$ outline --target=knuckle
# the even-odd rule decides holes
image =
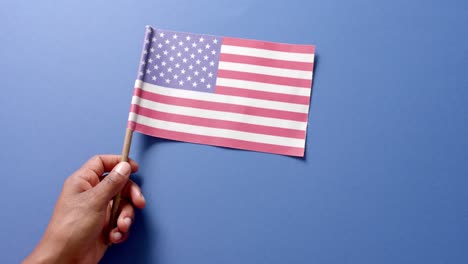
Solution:
[[[77,181],[77,177],[76,174],[73,174],[67,178],[64,182],[64,187],[68,187],[76,185]]]
[[[89,159],[92,160],[100,160],[100,155],[94,155]]]
[[[88,168],[81,168],[74,173],[75,177],[79,177],[85,179],[85,180],[89,180],[90,177],[95,174],[93,171]]]
[[[114,173],[110,173],[110,174],[105,177],[104,177],[103,181],[107,184],[114,185],[118,184],[118,180],[115,174]]]
[[[103,182],[104,181],[109,184],[116,185],[121,184],[121,183],[125,178],[125,176],[115,171],[111,171],[108,175],[103,178]]]
[[[101,155],[98,154],[94,155],[90,158],[88,162],[89,162],[93,164],[101,164],[103,163],[102,159],[102,155]]]

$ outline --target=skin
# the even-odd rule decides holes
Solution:
[[[66,180],[61,193],[58,199],[51,219],[42,239],[34,250],[22,263],[28,264],[33,263],[98,263],[103,256],[109,246],[109,241],[115,244],[123,242],[128,238],[131,225],[134,221],[134,208],[144,208],[145,200],[139,187],[129,179],[130,175],[138,170],[138,164],[131,159],[129,163],[120,161],[120,155],[99,155],[92,158]],[[112,198],[122,190],[122,198],[116,227],[109,232],[105,233],[110,216]],[[102,175],[109,171],[107,177]]]

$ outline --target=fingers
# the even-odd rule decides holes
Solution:
[[[121,156],[119,155],[96,155],[85,163],[82,167],[83,168],[80,169],[89,170],[95,173],[98,177],[107,172],[111,171],[121,160]],[[130,159],[128,164],[130,164],[132,173],[136,172],[138,169],[138,164],[134,161]]]
[[[122,191],[122,196],[127,198],[134,206],[140,209],[144,208],[146,203],[145,199],[140,188],[137,184],[130,180],[129,180]]]
[[[128,238],[129,234],[127,231],[127,233],[123,233],[119,231],[117,227],[116,226],[109,234],[109,241],[113,244],[115,244],[123,242]]]
[[[134,209],[130,203],[126,202],[124,202],[121,208],[121,212],[118,218],[117,225],[118,226],[113,229],[112,229],[109,235],[109,241],[113,243],[120,243],[124,241],[128,238],[131,225],[132,225],[134,217]]]
[[[134,221],[135,211],[134,206],[141,209],[145,207],[145,199],[142,193],[140,188],[137,184],[130,180],[129,180],[122,191],[122,200],[120,208],[120,213],[117,220],[117,227],[111,230],[109,234],[109,241],[114,244],[124,242],[129,236],[130,228]]]
[[[134,216],[134,210],[130,203],[124,203],[123,207],[122,205],[122,210],[118,218],[117,225],[118,228],[120,232],[126,233],[129,231],[130,227],[133,222]]]
[[[103,180],[94,187],[91,191],[94,192],[94,196],[98,205],[105,208],[110,200],[121,191],[128,182],[131,171],[131,167],[129,163],[125,162],[119,162],[114,168]]]
[[[103,174],[112,170],[121,160],[121,156],[117,155],[96,155],[85,163],[84,165],[71,176],[74,184],[68,189],[80,192],[85,191],[94,187],[98,184],[102,178]],[[134,161],[130,159],[129,163],[131,167],[132,173],[136,172],[138,169],[138,164]]]

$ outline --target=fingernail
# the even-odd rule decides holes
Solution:
[[[114,170],[121,175],[129,175],[131,170],[131,169],[130,165],[126,162],[121,162],[115,166]]]
[[[126,223],[129,227],[132,223],[132,219],[128,217],[125,217],[124,219],[125,225]]]
[[[139,192],[140,197],[144,200],[142,201],[145,201],[145,197],[143,196],[142,192]]]
[[[116,232],[112,234],[113,238],[115,241],[119,241],[122,237],[122,234],[120,232]]]

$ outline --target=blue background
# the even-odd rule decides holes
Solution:
[[[135,135],[131,153],[142,167],[136,178],[141,184],[147,200],[147,208],[137,214],[131,237],[127,243],[112,247],[102,262],[109,263],[468,263],[468,29],[468,1],[433,1],[320,0],[310,1],[236,0],[190,1],[1,1],[0,8],[0,124],[0,161],[2,173],[0,232],[1,263],[17,263],[30,252],[43,234],[64,179],[95,153],[120,153],[130,101],[146,24],[173,30],[294,43],[312,43],[318,46],[305,159],[177,142]]]

